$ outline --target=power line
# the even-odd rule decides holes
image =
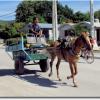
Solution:
[[[15,14],[15,12],[12,12],[7,14],[1,15],[0,16],[1,17],[3,17],[8,16],[12,14]]]
[[[4,16],[0,17],[1,18],[5,18],[15,16],[17,14],[13,14],[13,15]]]

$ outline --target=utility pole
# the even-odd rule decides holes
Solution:
[[[91,26],[91,30],[90,28],[91,33],[90,33],[94,40],[94,44],[93,48],[94,50],[98,50],[99,48],[97,44],[96,37],[96,35],[94,27],[94,11],[93,4],[93,0],[90,0],[90,14]]]
[[[90,14],[91,26],[91,31],[90,29],[91,33],[91,35],[94,39],[95,38],[94,31],[94,17],[93,4],[93,0],[90,0]]]
[[[53,0],[52,5],[52,18],[53,30],[53,39],[54,41],[58,39],[58,24],[57,11],[57,1],[55,0]]]

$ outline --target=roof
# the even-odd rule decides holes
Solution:
[[[89,27],[91,26],[91,23],[86,21],[84,21],[79,23],[82,23]],[[94,22],[94,27],[99,28],[100,27],[100,23],[98,22]]]
[[[0,29],[0,31],[3,31],[5,29]]]
[[[39,23],[39,26],[42,28],[52,29],[52,24],[44,23]]]
[[[53,28],[53,24],[45,23],[39,23],[39,26],[44,29],[44,28],[51,29]],[[60,24],[58,24],[58,29],[60,26]]]
[[[53,27],[53,25],[48,23],[39,23],[38,25],[43,29],[52,29]],[[29,24],[31,25],[33,23],[30,23],[25,26],[26,29],[28,29]],[[58,27],[60,26],[59,24]]]
[[[43,29],[52,29],[52,24],[44,23],[39,23],[39,26]],[[21,29],[21,31],[26,32],[28,32],[29,28],[29,25],[32,25],[32,23],[30,23],[26,25]]]
[[[76,24],[72,23],[64,23],[66,24],[61,24],[58,29],[59,30],[66,30],[73,29],[73,26]]]

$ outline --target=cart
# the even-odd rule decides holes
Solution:
[[[14,59],[14,63],[15,73],[18,74],[24,74],[25,69],[24,68],[25,65],[34,65],[38,64],[39,65],[42,72],[44,72],[48,71],[49,67],[49,63],[48,56],[47,56],[45,51],[45,47],[42,43],[41,45],[41,41],[40,40],[44,38],[42,37],[38,37],[27,35],[25,38],[22,34],[21,37],[12,39],[8,39],[6,42],[6,49],[5,49],[7,53],[12,59],[13,61]],[[36,41],[39,40],[40,42]],[[32,61],[32,63],[29,62]],[[12,53],[12,57],[11,55]]]

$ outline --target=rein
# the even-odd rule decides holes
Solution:
[[[68,51],[70,55],[75,56],[77,56],[81,54],[76,52],[75,53],[76,44],[74,43],[71,49]],[[80,39],[81,43],[82,41],[81,37],[77,38]],[[76,38],[75,42],[78,40]]]
[[[79,44],[77,43],[79,39],[80,42],[83,42],[84,41],[82,36],[81,36],[77,38],[74,42],[70,49],[68,49],[65,47],[62,46],[65,44],[61,44],[55,49],[59,49],[60,50],[62,55],[64,59],[66,59],[65,55],[66,57],[66,54],[64,50],[65,49],[67,49],[67,52],[66,50],[67,54],[68,54],[72,56],[79,56],[80,54],[80,52],[75,51],[76,47],[78,46],[80,49],[80,46],[79,45],[76,45],[76,43]]]
[[[61,53],[64,59],[66,59],[65,55],[62,48],[60,49],[61,51]]]

